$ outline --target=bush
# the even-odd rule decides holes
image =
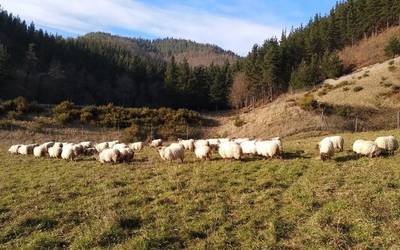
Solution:
[[[400,54],[400,40],[398,38],[394,37],[392,37],[389,41],[385,48],[385,53],[387,57],[393,58]]]
[[[239,117],[241,116],[237,116],[235,117],[233,122],[235,127],[241,127],[245,125],[247,123],[242,119]]]
[[[75,109],[75,105],[71,102],[67,101],[63,101],[65,102],[62,102],[53,108],[53,115],[56,121],[60,122],[59,123],[64,125],[70,123],[75,119],[77,114],[77,110]]]
[[[144,129],[139,126],[135,124],[132,124],[131,126],[123,130],[123,137],[122,139],[127,142],[131,142],[140,140],[144,140],[147,139],[147,134]]]
[[[351,109],[348,107],[337,107],[335,110],[337,115],[345,118],[349,116],[350,116],[351,113]]]
[[[353,92],[359,92],[363,90],[363,87],[359,86],[357,86],[353,88]]]
[[[319,97],[327,95],[327,91],[326,90],[322,90],[318,92],[318,96],[321,96]]]
[[[397,68],[396,66],[392,65],[391,66],[390,65],[388,69],[390,72],[394,72]]]
[[[13,111],[9,111],[7,114],[7,118],[13,120],[18,120],[22,119],[23,115],[23,113],[21,112]]]
[[[315,110],[318,108],[318,102],[315,100],[313,95],[305,95],[299,100],[299,104],[302,109],[310,111]]]
[[[349,87],[345,87],[344,86],[343,91],[349,91],[351,89]]]

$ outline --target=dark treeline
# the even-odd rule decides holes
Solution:
[[[40,29],[36,29],[33,23],[28,25],[17,17],[1,9],[0,14],[0,98],[7,99],[22,96],[40,103],[47,103],[52,104],[67,100],[79,105],[88,104],[95,104],[100,105],[110,103],[123,106],[138,107],[146,106],[151,107],[169,106],[175,108],[208,109],[227,108],[227,98],[232,81],[232,74],[229,64],[192,67],[185,61],[176,64],[174,58],[166,60],[164,53],[194,49],[198,50],[202,45],[196,43],[170,39],[152,41],[141,39],[124,38],[101,33],[92,33],[76,39],[65,39],[59,36],[49,34]],[[206,51],[215,51],[219,53],[229,53],[209,45],[204,45]]]
[[[269,100],[290,89],[302,89],[312,87],[325,79],[340,76],[344,70],[340,60],[336,54],[336,52],[346,46],[353,45],[362,38],[377,34],[392,26],[400,25],[400,0],[349,0],[340,2],[325,16],[317,15],[309,21],[307,25],[292,29],[288,32],[284,31],[280,39],[274,38],[266,40],[262,46],[255,45],[249,55],[241,64],[242,74],[237,74],[231,94],[231,103],[237,107],[246,106],[260,99]]]

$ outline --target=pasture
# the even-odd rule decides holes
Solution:
[[[102,164],[89,158],[81,158],[73,162],[54,159],[35,159],[31,156],[11,155],[7,153],[8,145],[2,144],[0,150],[0,248],[10,249],[21,248],[35,249],[64,248],[81,249],[90,248],[149,249],[202,249],[319,248],[343,249],[352,248],[387,248],[400,246],[400,156],[359,159],[347,151],[355,139],[374,139],[378,136],[391,134],[400,139],[400,131],[382,131],[356,134],[344,134],[346,151],[335,155],[331,161],[320,162],[315,145],[322,137],[302,138],[298,136],[284,139],[284,160],[266,160],[258,158],[246,157],[241,161],[223,161],[214,153],[212,161],[198,161],[191,152],[186,154],[185,163],[162,162],[155,150],[148,148],[136,154],[134,162],[114,165]]]

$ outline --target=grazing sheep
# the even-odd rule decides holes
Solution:
[[[195,155],[198,159],[205,160],[210,160],[211,158],[212,151],[210,146],[199,146],[201,147],[196,147],[194,151]]]
[[[92,147],[85,149],[84,152],[85,155],[93,155],[97,153],[97,150],[93,147]]]
[[[37,146],[33,149],[33,155],[36,157],[41,158],[39,157],[44,157],[46,155],[47,151],[46,145],[45,145],[41,144],[43,145]]]
[[[239,144],[241,145],[242,151],[244,155],[255,155],[257,154],[256,141],[252,140],[254,141],[245,141]]]
[[[170,146],[166,147],[161,147],[158,151],[161,158],[166,161],[168,160],[172,162],[174,160],[180,159],[183,164],[184,156],[184,147],[180,144],[171,144]]]
[[[134,151],[131,149],[127,147],[125,148],[121,148],[117,150],[121,153],[120,154],[118,160],[120,162],[128,162],[132,161],[132,160],[134,156]]]
[[[128,147],[133,150],[136,151],[141,151],[144,147],[144,143],[142,142],[135,142],[130,144],[129,143]]]
[[[62,151],[62,147],[60,145],[62,144],[55,144],[55,146],[54,144],[52,148],[51,146],[48,150],[49,157],[54,158],[60,158],[61,156]]]
[[[77,145],[81,145],[83,148],[85,150],[89,148],[92,148],[93,147],[93,143],[90,141],[83,141],[85,142],[81,142]]]
[[[83,154],[85,151],[84,147],[80,144],[76,144],[72,146],[72,149],[74,153],[75,157],[76,157]]]
[[[67,160],[74,160],[76,156],[74,152],[74,146],[68,145],[64,146],[63,145],[61,156],[62,159]]]
[[[282,154],[283,152],[283,146],[282,141],[280,137],[276,137],[269,140],[274,141],[278,143],[279,149]]]
[[[276,156],[276,157],[281,158],[281,152],[279,148],[279,145],[277,141],[258,141],[257,143],[256,141],[256,146],[257,154],[264,157],[268,158],[272,158]]]
[[[206,140],[200,139],[202,140],[197,140],[194,142],[194,146],[195,148],[205,146],[209,146],[209,142],[210,141]]]
[[[56,142],[53,144],[53,146],[50,147],[56,146],[56,147],[62,147],[62,143],[61,142]],[[51,148],[49,147],[49,148]]]
[[[99,143],[95,145],[95,148],[99,153],[108,148],[109,148],[109,146],[108,142],[101,142],[103,143]]]
[[[119,144],[119,141],[117,140],[113,141],[108,142],[108,146],[109,148],[113,148],[115,146],[113,145]]]
[[[185,150],[192,151],[194,150],[194,141],[193,139],[185,140],[180,140],[179,138],[178,142],[184,146]]]
[[[12,145],[9,149],[8,152],[12,154],[18,154],[18,151],[19,147],[23,146],[19,144],[16,145]]]
[[[219,139],[209,139],[207,140],[209,145],[212,149],[217,149],[219,145],[220,142]]]
[[[219,147],[218,151],[220,155],[223,159],[233,159],[240,160],[242,156],[242,149],[239,144],[238,144],[234,142],[224,142],[219,145]]]
[[[376,143],[372,141],[360,140],[356,140],[353,145],[353,150],[356,154],[370,157],[370,158],[379,156],[382,152],[381,150]]]
[[[399,148],[399,144],[396,138],[392,136],[385,136],[383,137],[378,137],[375,141],[375,142],[380,149],[386,153],[390,155],[394,155],[395,151]]]
[[[120,158],[120,154],[119,150],[115,149],[112,149],[109,148],[102,150],[98,156],[99,157],[95,157],[102,163],[117,163]]]
[[[324,138],[323,141],[322,139],[318,145],[320,153],[320,159],[323,161],[331,159],[331,158],[334,154],[335,146],[334,148],[334,143],[328,138]]]
[[[344,138],[341,136],[329,136],[331,137],[326,137],[322,140],[330,140],[332,143],[335,150],[339,150],[341,153],[344,149]]]
[[[39,145],[37,144],[30,144],[26,145],[21,145],[18,149],[18,154],[25,155],[33,154],[33,148]]]
[[[40,145],[42,146],[47,150],[55,144],[55,142],[47,142]]]
[[[117,143],[119,144],[115,144],[113,147],[109,147],[111,148],[121,150],[119,149],[129,148],[127,144],[123,143]]]
[[[161,139],[154,139],[156,140],[152,140],[150,144],[151,147],[157,147],[155,148],[162,146],[163,140]]]

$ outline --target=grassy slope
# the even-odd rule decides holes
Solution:
[[[148,149],[137,155],[134,164],[102,165],[88,159],[74,162],[46,159],[35,159],[29,156],[12,156],[6,153],[6,145],[0,147],[0,248],[33,247],[66,247],[76,248],[99,247],[137,248],[245,248],[278,247],[301,248],[311,247],[346,248],[387,247],[400,245],[400,174],[399,157],[371,159],[356,159],[347,152],[337,154],[333,160],[323,163],[318,160],[314,145],[320,138],[296,138],[284,140],[286,160],[274,160],[246,159],[241,162],[227,162],[220,160],[209,162],[199,162],[190,155],[185,164],[171,163],[161,163],[154,150]],[[400,138],[400,131],[384,131],[380,132],[345,135],[347,151],[355,138],[373,138],[378,135],[393,134]]]

